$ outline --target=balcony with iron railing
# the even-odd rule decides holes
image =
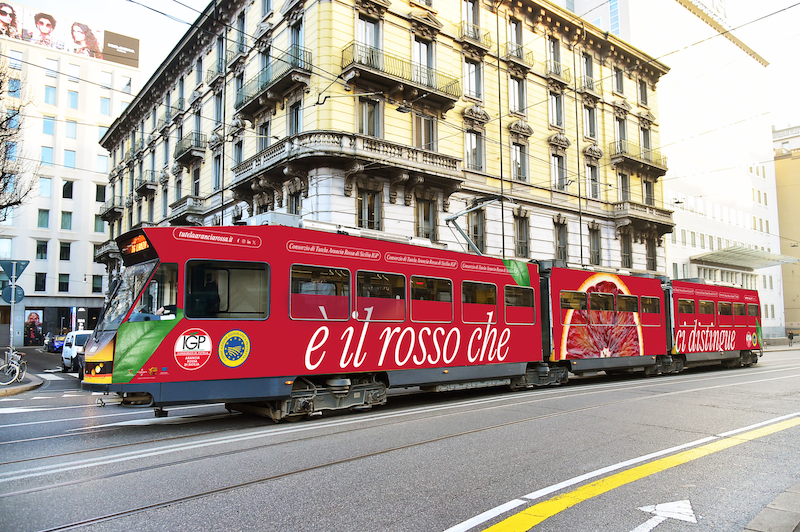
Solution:
[[[548,78],[553,78],[561,81],[564,83],[568,84],[572,81],[571,70],[563,66],[560,62],[554,61],[547,61],[545,67],[546,74]]]
[[[218,78],[224,76],[225,72],[225,65],[221,62],[217,62],[210,68],[206,71],[206,76],[205,80],[206,84],[210,85]]]
[[[138,196],[144,196],[153,194],[157,191],[158,187],[156,172],[152,170],[146,170],[141,177],[138,178],[135,183],[135,191]]]
[[[162,130],[170,126],[172,116],[171,109],[167,108],[164,113],[159,116],[157,124],[157,129]]]
[[[649,205],[630,200],[624,200],[613,204],[613,216],[617,227],[625,226],[629,226],[642,231],[655,228],[659,236],[671,231],[675,225],[672,218],[672,211],[655,205]]]
[[[533,51],[530,51],[520,44],[510,41],[505,44],[505,52],[503,57],[508,61],[512,61],[519,65],[528,69],[532,68],[535,63]]]
[[[175,160],[180,163],[185,164],[199,158],[203,158],[205,153],[207,142],[207,136],[198,132],[191,132],[184,135],[184,137],[177,142],[174,153]]]
[[[171,210],[170,225],[183,225],[188,224],[193,225],[200,221],[203,213],[205,209],[204,204],[204,198],[192,195],[188,195],[180,198],[169,205]]]
[[[578,79],[578,90],[581,92],[587,92],[594,95],[599,97],[603,95],[601,81],[588,76],[584,76]]]
[[[645,148],[634,142],[627,140],[620,140],[609,143],[609,153],[612,165],[622,164],[628,167],[659,177],[665,175],[667,171],[667,158],[661,154],[659,150],[652,148]]]
[[[275,58],[254,77],[246,82],[242,88],[236,93],[234,104],[235,109],[245,115],[252,115],[280,100],[280,95],[297,83],[309,84],[312,67],[312,55],[310,51],[295,44],[286,52]],[[292,74],[301,73],[299,81]]]
[[[342,76],[347,77],[356,75],[358,79],[387,86],[393,86],[400,84],[415,92],[423,91],[426,101],[449,107],[453,107],[461,96],[461,88],[460,77],[454,77],[383,51],[379,49],[353,41],[342,50]]]
[[[100,216],[103,221],[113,220],[119,218],[123,215],[125,206],[125,196],[113,196],[103,204],[100,209]]]
[[[145,141],[144,137],[139,137],[134,143],[134,149],[135,153],[139,153],[145,149]]]
[[[226,57],[226,61],[229,66],[238,61],[244,61],[248,52],[248,48],[244,38],[240,38],[231,42],[228,47]]]
[[[92,261],[103,264],[117,260],[121,260],[119,248],[115,240],[108,240],[96,248],[96,252]]]
[[[492,47],[493,43],[490,31],[482,30],[479,26],[466,21],[462,21],[459,26],[459,41],[463,43],[468,43],[476,46],[484,51],[488,51]]]

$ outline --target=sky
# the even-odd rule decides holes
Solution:
[[[724,2],[729,24],[737,36],[771,64],[765,70],[765,96],[770,99],[773,125],[778,129],[800,125],[800,98],[796,94],[800,84],[800,67],[796,66],[800,58],[800,0],[704,0],[708,3]],[[31,0],[18,3],[57,14],[69,9],[69,14],[91,26],[95,26],[140,39],[140,67],[142,74],[141,85],[145,82],[166,57],[199,14],[208,5],[209,0],[73,0],[68,5],[61,0]],[[629,0],[635,2],[645,2],[648,0]]]

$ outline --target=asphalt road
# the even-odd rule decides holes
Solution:
[[[384,408],[279,425],[257,417],[228,413],[221,404],[170,409],[168,418],[154,418],[152,411],[94,406],[97,396],[80,390],[76,376],[57,372],[58,355],[28,352],[30,372],[53,377],[36,390],[0,400],[0,522],[4,531],[60,530],[72,526],[92,530],[251,530],[266,531],[327,530],[447,531],[475,530],[610,531],[739,531],[780,492],[800,482],[800,354],[800,350],[769,352],[755,368],[690,370],[675,376],[577,379],[567,386],[512,393],[497,389],[454,394],[395,394]]]

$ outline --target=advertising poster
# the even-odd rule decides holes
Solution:
[[[42,327],[41,320],[43,313],[43,309],[39,309],[35,310],[26,310],[25,313],[24,336],[24,346],[35,345],[42,345],[43,343]]]

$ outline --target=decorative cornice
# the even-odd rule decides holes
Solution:
[[[534,131],[524,120],[520,119],[513,122],[508,126],[510,132],[527,138],[533,135]]]
[[[355,5],[358,12],[369,16],[381,19],[383,18],[385,13],[391,5],[390,0],[356,0]]]
[[[592,144],[583,149],[583,153],[586,158],[595,160],[595,162],[600,159],[603,155],[603,151],[599,147],[597,144]]]
[[[553,147],[560,148],[564,150],[568,149],[570,147],[571,143],[569,139],[562,133],[560,132],[553,135],[548,138],[548,143]]]

